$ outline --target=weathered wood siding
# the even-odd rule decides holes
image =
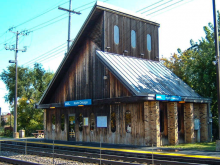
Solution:
[[[110,47],[109,53],[110,52],[119,54],[123,54],[123,51],[126,50],[128,51],[127,56],[133,56],[135,57],[158,61],[159,53],[159,49],[158,30],[158,26],[148,23],[144,22],[120,15],[106,11],[104,13],[104,43],[105,47]],[[114,27],[115,25],[119,27],[119,44],[115,44],[114,41]],[[131,30],[134,30],[136,33],[136,46],[134,49],[131,45]],[[147,34],[151,34],[151,51],[147,51]],[[144,56],[140,56],[140,54],[144,54]]]
[[[76,121],[75,125],[76,141],[93,142],[100,142],[100,138],[101,136],[101,141],[107,143],[122,144],[145,145],[144,134],[144,118],[143,103],[136,103],[132,104],[108,105],[98,106],[79,107],[60,109],[47,110],[47,123],[46,127],[47,129],[45,133],[46,134],[45,139],[64,140],[68,140],[68,114],[75,114]],[[95,117],[95,123],[97,122],[97,116],[107,116],[107,128],[96,128],[96,123],[93,131],[90,131],[90,121],[88,126],[84,126],[82,131],[79,131],[79,114],[82,113],[83,117],[87,117],[90,119],[91,114],[94,113]],[[131,113],[131,133],[127,133],[125,129],[125,112],[129,110]],[[110,115],[113,110],[116,114],[116,131],[114,132],[111,131],[111,115]],[[61,130],[61,122],[60,117],[63,113],[65,116],[65,120],[64,131]],[[53,113],[56,118],[55,131],[52,131],[52,126],[51,121]]]

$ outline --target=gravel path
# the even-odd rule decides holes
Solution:
[[[17,159],[25,161],[28,161],[41,164],[46,165],[53,165],[51,164],[60,165],[96,165],[98,164],[84,163],[83,163],[75,161],[62,159],[58,158],[54,158],[54,162],[53,159],[53,158],[37,156],[38,155],[25,155],[17,153],[6,151],[2,151],[0,154],[0,156],[3,156],[8,157],[13,159]],[[0,165],[8,165],[10,164],[0,162]]]

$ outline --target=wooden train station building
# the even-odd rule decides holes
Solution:
[[[36,108],[44,108],[44,130],[46,139],[72,141],[95,142],[100,142],[118,144],[145,145],[144,146],[153,144],[157,146],[168,144],[191,143],[198,141],[209,141],[211,137],[210,104],[211,100],[200,96],[184,82],[159,62],[159,36],[158,32],[159,24],[134,13],[98,1],[91,11],[88,17],[75,39],[69,51],[61,63],[53,78]]]

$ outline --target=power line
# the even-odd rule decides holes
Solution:
[[[49,22],[58,18],[65,15],[66,14],[63,14],[59,16],[45,22],[31,28],[29,30],[35,31],[43,28],[53,24],[62,20],[63,19],[67,18],[65,17],[64,17],[58,20],[53,22],[53,23],[43,26],[37,29],[33,29],[41,25],[46,24]],[[96,1],[92,1],[92,2],[86,4],[78,7],[73,10],[78,9],[80,8],[88,5],[95,2]],[[91,5],[90,7],[80,10],[83,11],[87,9],[92,7]],[[106,0],[108,1],[110,0]]]
[[[46,25],[39,28],[32,30],[35,31],[36,31],[46,27],[60,21],[68,17],[66,16],[58,20]]]
[[[156,4],[157,4],[161,2],[165,0],[162,0],[153,4],[143,8],[135,12],[139,12],[145,9],[155,5]]]
[[[12,37],[8,39],[1,43],[0,44],[0,45],[12,39],[14,36],[12,36]]]
[[[31,28],[28,30],[31,30],[44,24],[50,23],[49,22],[54,20],[65,15],[66,14],[63,14],[57,17],[54,17],[54,18],[47,21],[38,25]]]
[[[60,49],[62,51],[57,52],[54,54],[52,54],[46,58],[42,59],[43,60],[38,61],[39,63],[45,61],[46,61],[52,58],[60,56],[63,56],[63,54],[59,54],[66,50],[64,46],[62,50]]]
[[[183,1],[184,0],[181,0],[177,2],[165,7],[161,9],[151,13],[146,16],[148,16],[158,12],[167,8],[174,5]]]
[[[2,34],[0,37],[0,38],[4,36],[7,32],[7,31],[3,33]]]
[[[147,11],[140,13],[142,14],[150,11],[159,7],[163,5],[165,5],[174,0],[169,0],[169,1],[162,4],[151,9]]]
[[[49,9],[44,12],[43,13],[32,18],[14,27],[16,27],[20,26],[35,19],[53,10],[57,8],[57,5],[51,9]],[[68,2],[67,0],[66,2],[65,2],[59,5],[62,5]]]
[[[64,45],[65,44],[67,43],[64,43],[52,49],[45,53],[44,53],[36,58],[33,59],[23,64],[24,65],[29,65],[27,64],[34,62],[32,61],[37,60],[43,57],[47,54],[51,52],[56,50],[58,48]]]
[[[65,45],[63,48],[59,49],[55,52],[48,54],[48,56],[43,57],[43,58],[38,60],[37,62],[39,63],[41,62],[55,57],[55,55],[59,54],[60,53],[61,53],[66,50],[65,47]],[[34,64],[35,63],[36,63],[36,61],[34,61],[24,66],[30,66]],[[63,55],[62,53],[61,55]],[[59,51],[60,50],[62,51]],[[58,51],[60,52],[57,52]]]
[[[162,14],[171,10],[179,7],[191,2],[195,0],[190,0],[192,1],[189,1],[180,5],[170,9],[158,14],[153,16],[153,17],[149,17],[152,18],[156,16]]]

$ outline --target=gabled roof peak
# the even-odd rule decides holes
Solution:
[[[133,11],[132,11],[119,7],[109,4],[99,1],[97,1],[95,6],[100,9],[112,12],[115,12],[119,14],[126,15],[126,16],[138,19],[144,20],[150,23],[150,22],[158,26],[160,26],[159,23],[155,22],[156,21],[151,21],[148,17],[141,14],[137,13]]]

